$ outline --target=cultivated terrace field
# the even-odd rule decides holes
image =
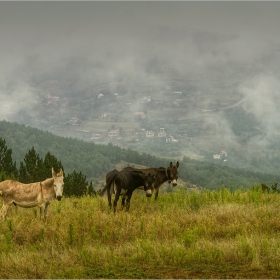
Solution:
[[[61,202],[53,201],[49,208],[48,218],[45,223],[39,219],[39,209],[35,208],[28,209],[12,206],[5,221],[0,221],[0,278],[160,278],[280,278],[280,196],[276,193],[263,192],[261,188],[244,191],[240,189],[232,192],[222,187],[219,191],[203,191],[198,194],[180,190],[172,193],[160,193],[158,200],[149,199],[139,192],[132,196],[130,212],[120,211],[120,204],[115,216],[108,208],[107,197],[95,197],[85,196],[81,198],[63,198]]]

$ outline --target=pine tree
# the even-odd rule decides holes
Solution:
[[[4,181],[5,180],[9,179],[9,178],[6,174],[5,172],[1,171],[0,172],[0,182]]]
[[[24,162],[20,162],[19,176],[19,180],[23,183],[28,183],[42,181],[46,179],[44,165],[43,166],[43,161],[35,150],[33,146],[32,149],[26,154],[24,158]]]
[[[86,194],[91,196],[91,195],[95,194],[95,190],[94,192],[92,181],[91,181],[87,188],[87,190]]]
[[[74,170],[73,172],[67,175],[64,179],[64,194],[66,197],[73,196],[80,197],[86,194],[87,193],[87,189],[88,183],[86,180],[86,176],[81,173]]]
[[[64,170],[63,167],[60,160],[59,162],[56,157],[49,152],[46,153],[43,163],[44,169],[44,174],[45,178],[47,178],[51,177],[51,168],[54,168],[55,172],[59,172],[61,168],[62,169],[64,174]]]
[[[12,158],[12,149],[9,149],[7,148],[5,139],[0,138],[0,172],[5,173],[7,177],[14,178],[16,178],[18,175],[18,171],[16,167],[16,162],[13,163]]]

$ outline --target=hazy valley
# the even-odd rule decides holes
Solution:
[[[19,103],[11,102],[2,103],[2,115],[5,120],[24,124],[51,132],[57,135],[81,139],[88,142],[93,142],[107,145],[110,142],[118,146],[147,153],[161,157],[181,159],[185,156],[191,158],[224,164],[234,167],[264,172],[277,173],[280,149],[278,138],[280,131],[278,125],[273,127],[273,131],[267,124],[265,119],[261,119],[254,110],[254,97],[241,91],[240,86],[243,77],[252,75],[250,71],[237,75],[237,71],[226,73],[219,71],[210,75],[193,76],[189,73],[183,76],[172,72],[166,73],[158,72],[154,74],[157,78],[143,81],[135,84],[130,81],[114,81],[101,84],[94,80],[90,85],[80,85],[78,80],[71,88],[72,81],[54,77],[40,81],[34,80],[30,91],[32,95]],[[272,161],[278,161],[276,165],[266,163]],[[270,107],[262,109],[269,114]],[[71,71],[64,73],[71,77]]]
[[[126,3],[119,2],[114,4],[89,2],[89,3],[65,5],[61,3],[19,5],[22,10],[19,18],[13,4],[2,3],[2,45],[0,76],[0,119],[27,125],[60,135],[103,144],[111,142],[115,145],[163,157],[181,159],[185,156],[200,160],[220,163],[233,167],[277,174],[280,167],[279,119],[279,71],[280,45],[278,33],[279,18],[277,12],[279,3],[213,3],[179,2],[175,4],[150,2]],[[269,15],[264,26],[257,15]],[[37,14],[42,14],[42,22],[35,19]]]

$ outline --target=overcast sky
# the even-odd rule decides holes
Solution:
[[[262,51],[271,50],[280,51],[280,38],[279,33],[280,19],[279,15],[280,7],[280,2],[181,2],[166,2],[162,1],[150,2],[120,2],[116,1],[110,2],[31,2],[8,2],[0,2],[0,20],[1,74],[14,68],[28,56],[40,56],[55,59],[86,53],[92,58],[96,57],[108,51],[127,56],[142,56],[146,54],[162,52],[174,58],[178,57],[191,60],[193,56],[201,54],[207,59],[207,50],[227,51],[227,59],[243,60],[256,58]]]
[[[115,1],[89,2],[39,2],[7,1],[0,3],[0,102],[5,103],[9,99],[25,99],[32,96],[30,89],[30,77],[44,77],[50,73],[57,73],[70,66],[76,69],[78,77],[86,83],[98,75],[105,81],[111,81],[120,76],[130,75],[138,79],[144,79],[148,77],[147,68],[151,59],[155,58],[180,72],[209,73],[215,68],[226,69],[235,65],[257,69],[253,76],[244,78],[239,88],[242,93],[251,95],[246,104],[262,112],[262,104],[268,99],[267,105],[272,107],[277,117],[280,76],[279,62],[280,48],[279,28],[280,24],[280,2],[229,1],[204,2],[200,1],[190,2],[186,1],[124,2]],[[89,65],[97,65],[102,63],[102,69],[89,69]],[[263,119],[264,113],[258,115]]]

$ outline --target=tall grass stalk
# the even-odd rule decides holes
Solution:
[[[61,202],[55,201],[51,204],[46,222],[34,216],[34,211],[18,207],[15,212],[15,207],[10,211],[6,220],[0,222],[0,274],[2,278],[167,278],[280,278],[280,198],[279,194],[265,193],[258,189],[246,191],[242,190],[230,191],[222,187],[219,191],[203,191],[199,193],[189,193],[185,191],[175,191],[171,193],[161,193],[157,201],[147,198],[141,193],[135,193],[131,200],[130,212],[120,211],[120,204],[116,214],[109,210],[107,197],[63,198]]]

